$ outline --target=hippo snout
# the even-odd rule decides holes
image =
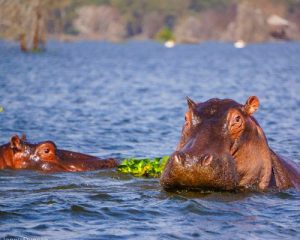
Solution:
[[[234,189],[237,185],[238,181],[238,177],[233,159],[227,154],[220,155],[209,153],[196,154],[194,155],[180,151],[176,151],[171,156],[165,168],[160,180],[161,185],[166,189],[179,188],[183,188],[220,189],[227,190]]]
[[[175,161],[173,162],[177,165],[180,165],[186,167],[193,166],[195,165],[204,167],[207,166],[211,165],[214,159],[217,157],[212,154],[202,154],[199,158],[198,156],[196,157],[191,156],[180,151],[176,151],[171,157],[171,161]]]

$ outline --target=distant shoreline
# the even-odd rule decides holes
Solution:
[[[87,42],[103,42],[115,44],[125,44],[129,42],[151,42],[160,44],[164,45],[164,42],[153,39],[147,39],[129,38],[122,41],[114,41],[102,39],[94,39],[78,37],[72,37],[65,39],[50,36],[48,39],[47,43],[50,42],[61,42],[66,43]],[[190,42],[175,42],[177,46],[178,45],[195,45],[212,42],[215,43],[222,43],[233,44],[236,42],[232,41],[228,41],[215,39],[209,39],[211,40],[206,40],[192,43]],[[279,40],[275,39],[273,40],[257,42],[248,42],[245,44],[250,45],[255,44],[276,43],[283,43],[296,42],[300,42],[300,40]],[[19,44],[18,41],[9,39],[1,38],[0,37],[0,41],[9,42]]]

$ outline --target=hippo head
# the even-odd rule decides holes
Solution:
[[[31,160],[33,160],[35,162],[43,162],[58,163],[58,159],[56,155],[57,149],[57,148],[54,142],[50,141],[44,141],[46,142],[39,143],[36,145],[32,155],[31,156]]]
[[[26,136],[24,135],[20,138],[19,136],[15,135],[11,137],[9,144],[10,150],[11,148],[12,155],[11,159],[12,159],[11,163],[13,168],[18,169],[22,169],[27,168],[30,164],[30,158],[32,150],[32,145],[27,143],[26,140]]]
[[[49,141],[44,142],[35,144],[32,144],[26,141],[26,136],[24,135],[20,138],[18,135],[12,136],[9,144],[12,154],[11,162],[12,166],[11,167],[15,169],[29,169],[46,170],[50,170],[59,168],[59,160],[56,153],[56,146],[53,142]]]
[[[188,110],[185,115],[185,121],[179,143],[176,150],[171,156],[167,163],[161,178],[161,185],[167,189],[173,188],[235,190],[240,187],[245,187],[255,185],[259,185],[260,189],[266,187],[271,173],[270,153],[264,133],[252,115],[259,108],[259,101],[257,97],[253,96],[248,98],[245,104],[240,104],[230,99],[211,99],[202,103],[196,103],[187,97],[188,106]]]
[[[30,159],[35,162],[38,169],[44,171],[51,171],[49,172],[62,171],[75,172],[82,171],[95,170],[105,168],[112,168],[117,166],[117,163],[115,159],[107,159],[103,160],[94,156],[89,155],[71,151],[60,149],[57,148],[54,142],[50,141],[47,141],[36,144],[35,148],[32,154]]]
[[[59,151],[56,146],[54,142],[50,141],[45,141],[35,145],[35,147],[31,155],[30,159],[34,162],[35,162],[36,169],[38,169],[44,171],[61,171],[65,170],[62,164],[61,165],[61,160],[59,157]]]
[[[16,169],[26,169],[39,170],[45,172],[56,172],[67,171],[72,172],[85,171],[96,170],[106,168],[113,168],[117,166],[118,162],[114,159],[111,158],[107,159],[101,159],[97,157],[77,152],[70,151],[57,148],[54,142],[50,141],[46,141],[35,144],[28,143],[25,138],[26,137],[20,138],[17,136],[12,136],[10,143],[5,145],[5,149],[8,149],[7,154],[9,155],[4,159],[10,159],[9,161],[5,161],[6,165],[11,168]]]

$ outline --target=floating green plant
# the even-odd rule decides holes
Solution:
[[[154,177],[152,178],[160,177],[161,174],[169,157],[170,156],[164,156],[162,157],[157,157],[153,159],[148,158],[140,159],[132,158],[124,159],[118,167],[118,171],[122,173],[132,174],[133,175],[137,177]]]
[[[0,108],[0,113],[4,111],[4,109],[1,105]]]

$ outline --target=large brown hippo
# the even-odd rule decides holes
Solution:
[[[241,190],[249,189],[251,190],[286,189],[291,187],[300,188],[300,170],[299,166],[280,157],[269,146],[266,137],[262,129],[252,115],[259,107],[259,99],[255,96],[250,96],[244,105],[236,102],[230,99],[218,99],[214,98],[202,103],[196,103],[187,97],[188,107],[181,137],[176,150],[171,156],[167,163],[160,180],[162,186],[166,189],[175,189],[179,188],[196,189]]]
[[[49,172],[66,171],[70,172],[87,171],[116,167],[118,164],[115,159],[101,159],[93,156],[61,149],[57,149],[55,143],[51,141],[47,141],[35,144],[28,143],[25,137],[20,138],[16,135],[11,138],[10,143],[0,146],[0,169],[8,168],[13,169],[28,169]]]

